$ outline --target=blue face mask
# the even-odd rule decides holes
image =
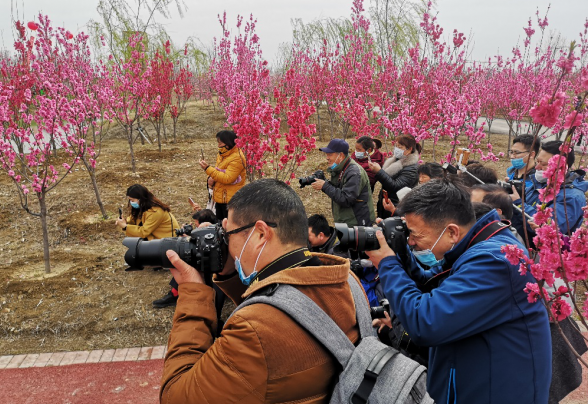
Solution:
[[[340,157],[337,157],[337,158],[333,164],[329,167],[329,169],[334,170],[337,166],[338,165],[337,160]]]
[[[243,247],[239,258],[235,257],[235,267],[238,273],[239,277],[241,281],[244,285],[249,286],[253,280],[258,274],[256,267],[259,259],[267,242],[263,246],[257,258],[255,263],[253,272],[248,276],[244,274],[242,266],[240,260],[244,251],[245,247],[255,230],[253,230],[248,237]]]
[[[141,208],[140,207],[139,203],[131,201],[130,204],[133,207],[131,208],[137,209]]]
[[[441,260],[437,260],[433,252],[432,251],[446,230],[447,226],[445,228],[438,238],[434,244],[431,249],[416,251],[413,250],[412,252],[415,258],[422,264],[429,267],[433,267],[442,264],[444,258]]]
[[[364,158],[365,156],[365,152],[357,152],[356,150],[355,155],[355,157],[359,159]]]
[[[523,159],[524,158],[518,158],[514,159],[511,159],[511,163],[514,168],[518,170],[523,168],[527,165],[526,164]]]

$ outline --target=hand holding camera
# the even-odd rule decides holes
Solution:
[[[380,261],[387,257],[396,255],[394,251],[390,248],[382,231],[378,230],[376,233],[376,237],[379,244],[380,248],[376,250],[366,250],[365,252],[368,256],[372,262],[374,266],[379,268]]]
[[[172,250],[167,250],[166,255],[173,267],[170,268],[170,271],[175,279],[179,285],[185,283],[204,283],[203,279],[200,273],[194,268],[181,259],[176,252]]]

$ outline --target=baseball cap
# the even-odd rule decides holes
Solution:
[[[320,151],[327,153],[339,153],[341,152],[345,154],[348,154],[349,149],[349,145],[348,144],[345,140],[341,139],[332,139],[327,146],[328,147],[319,148]]]

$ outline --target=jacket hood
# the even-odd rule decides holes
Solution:
[[[337,256],[318,253],[312,253],[312,255],[319,258],[323,265],[319,267],[315,266],[302,267],[298,267],[282,270],[255,284],[249,287],[241,297],[245,298],[259,290],[273,284],[285,284],[303,286],[328,285],[342,283],[347,281],[349,274],[350,265],[348,260]]]
[[[565,186],[570,186],[578,189],[585,193],[588,191],[588,181],[586,181],[584,177],[586,173],[582,170],[577,170],[569,172],[565,182]]]

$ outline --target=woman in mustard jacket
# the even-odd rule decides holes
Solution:
[[[139,237],[148,240],[159,239],[167,237],[175,237],[175,229],[179,228],[178,222],[171,213],[170,207],[159,200],[145,187],[139,184],[135,184],[127,189],[127,195],[131,209],[131,213],[126,220],[118,217],[115,224],[122,229],[127,237]]]
[[[246,177],[246,161],[245,156],[241,149],[235,145],[237,135],[231,131],[224,130],[217,133],[216,137],[219,150],[215,167],[208,165],[205,160],[200,160],[200,164],[208,176],[208,185],[213,187],[213,199],[215,203],[216,213],[217,218],[221,221],[227,217],[227,212],[226,205],[237,191],[245,185]]]

